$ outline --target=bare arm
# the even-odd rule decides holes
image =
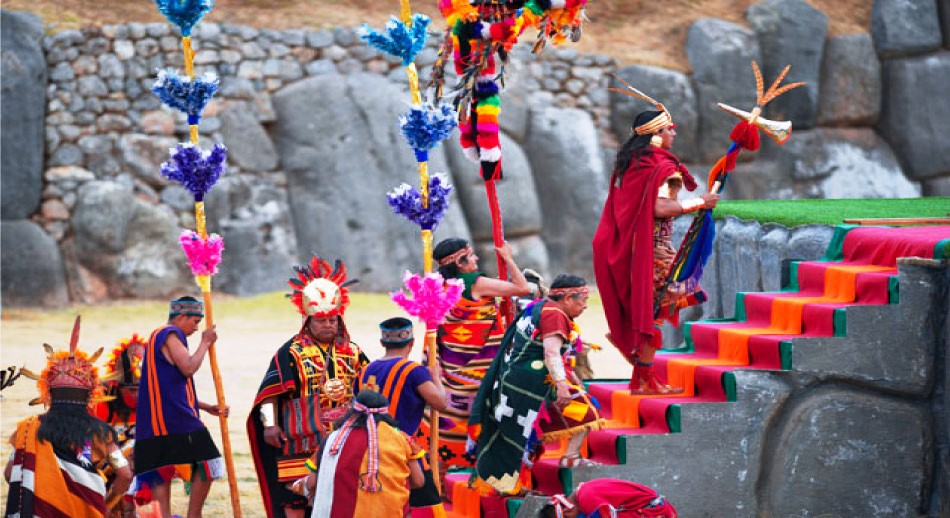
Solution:
[[[544,337],[542,344],[543,344],[545,363],[547,365],[556,363],[561,365],[561,373],[564,374],[563,361],[560,352],[561,347],[564,343],[564,339],[557,335]],[[551,376],[555,383],[555,387],[557,392],[557,399],[556,403],[560,406],[566,405],[570,400],[570,395],[568,385],[566,379],[557,379],[556,374],[549,369]]]
[[[409,466],[410,470],[409,481],[410,487],[414,489],[422,487],[425,483],[425,477],[421,465],[421,461],[417,460],[409,460]]]
[[[476,299],[483,297],[499,297],[522,296],[526,295],[531,292],[531,286],[525,278],[522,272],[513,259],[510,246],[507,242],[501,247],[496,247],[496,251],[505,263],[511,280],[507,281],[485,277],[478,277],[472,287],[472,296]]]
[[[185,377],[191,377],[199,369],[208,350],[217,338],[214,325],[212,327],[202,332],[201,340],[194,354],[189,355],[188,350],[174,333],[170,333],[163,346],[163,350],[168,358],[179,370]]]
[[[434,377],[433,381],[428,381],[418,386],[418,391],[420,395],[431,408],[437,411],[443,411],[448,407],[445,392],[445,391],[440,379]]]
[[[675,200],[664,198],[657,198],[655,206],[655,217],[661,218],[672,217],[677,217],[687,212],[684,209],[684,205]],[[697,198],[703,200],[703,208],[711,209],[715,207],[719,199],[719,195],[706,193]]]

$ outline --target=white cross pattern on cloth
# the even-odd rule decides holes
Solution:
[[[525,439],[529,438],[535,421],[539,413],[533,410],[529,410],[526,416],[519,416],[517,419],[518,424],[523,426],[523,435]]]
[[[494,417],[497,422],[501,422],[504,417],[511,417],[514,413],[514,408],[508,406],[507,401],[508,397],[502,394],[500,403],[496,407],[494,411]]]

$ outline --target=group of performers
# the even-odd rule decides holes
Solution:
[[[559,465],[565,468],[594,463],[580,455],[586,435],[604,425],[575,368],[577,356],[586,349],[575,320],[586,310],[590,289],[586,279],[562,273],[547,287],[534,275],[530,282],[516,265],[508,244],[495,249],[511,274],[509,281],[483,275],[471,244],[462,239],[445,239],[435,247],[433,257],[444,279],[461,279],[465,291],[437,332],[438,353],[436,375],[408,357],[414,343],[412,322],[402,317],[388,318],[379,325],[385,356],[372,362],[350,338],[344,319],[350,282],[342,261],[334,265],[315,257],[291,278],[292,300],[302,317],[301,327],[271,358],[246,424],[267,516],[402,516],[407,508],[434,516],[440,503],[437,481],[449,469],[470,468],[473,486],[511,496],[531,488],[528,470],[549,441],[568,441]],[[21,421],[11,439],[15,451],[4,473],[11,486],[7,516],[135,516],[135,502],[157,500],[163,517],[170,517],[169,482],[177,476],[189,482],[189,516],[199,516],[213,480],[222,476],[222,459],[198,411],[227,415],[228,410],[198,400],[193,379],[216,335],[214,327],[205,330],[193,351],[187,343],[203,318],[202,302],[188,296],[171,302],[168,322],[145,339],[135,336],[122,342],[107,359],[108,380],[98,380],[94,360],[78,349],[78,321],[68,352],[49,352],[49,365],[37,378],[47,413]],[[618,155],[601,221],[593,240],[595,273],[613,343],[633,366],[629,390],[644,395],[676,393],[652,369],[653,356],[661,344],[660,324],[680,308],[705,300],[700,286],[666,282],[674,250],[670,242],[674,217],[717,204],[713,193],[679,203],[678,191],[697,187],[693,177],[670,151],[676,132],[667,109],[640,113]],[[516,319],[508,323],[495,301],[500,297],[528,297]],[[424,452],[431,432],[430,412],[439,412],[438,451]],[[584,491],[555,504],[561,514],[584,502]]]

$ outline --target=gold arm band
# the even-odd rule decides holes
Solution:
[[[566,374],[564,364],[560,357],[555,358],[545,357],[544,359],[544,363],[548,370],[553,381],[557,382],[562,381],[566,381]]]
[[[705,201],[701,198],[692,198],[687,200],[680,203],[684,214],[694,212],[706,207],[705,206]]]
[[[274,403],[268,402],[262,404],[259,410],[259,415],[264,428],[276,426],[276,422],[275,407]]]
[[[117,449],[109,453],[108,458],[108,463],[112,468],[116,470],[129,466],[129,462],[121,450]]]

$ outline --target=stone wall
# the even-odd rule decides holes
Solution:
[[[414,228],[390,215],[382,200],[383,192],[416,177],[411,154],[393,128],[408,99],[405,73],[398,63],[363,45],[351,29],[279,31],[202,22],[193,32],[197,73],[212,71],[221,76],[221,89],[199,124],[202,143],[222,142],[229,147],[229,171],[207,200],[210,230],[223,234],[228,247],[216,287],[239,295],[281,289],[290,266],[315,252],[346,259],[366,290],[391,290],[404,268],[419,262]],[[113,297],[159,297],[194,288],[177,249],[177,230],[195,227],[190,194],[160,177],[159,166],[176,142],[188,140],[184,117],[161,106],[150,90],[158,69],[182,67],[180,41],[168,24],[124,24],[42,35],[42,21],[27,14],[3,12],[3,222],[18,222],[31,246],[59,249],[43,258],[43,271],[65,272],[69,288],[19,294],[4,272],[4,300],[31,303],[93,302]],[[766,138],[759,154],[745,153],[726,195],[735,198],[886,197],[947,193],[950,165],[944,163],[950,104],[938,101],[948,62],[937,14],[926,2],[877,1],[873,34],[827,38],[827,18],[802,0],[766,1],[748,10],[749,29],[713,19],[697,20],[688,33],[691,74],[644,66],[625,67],[617,73],[670,106],[680,134],[675,149],[699,173],[724,151],[733,119],[710,106],[718,100],[748,109],[753,95],[749,59],[759,59],[769,79],[785,62],[793,65],[789,80],[807,80],[810,87],[788,93],[765,112],[775,119],[792,118],[797,128],[791,141],[781,149]],[[589,238],[597,224],[615,151],[643,103],[609,93],[607,72],[618,68],[612,58],[550,48],[534,57],[527,46],[517,46],[508,67],[501,119],[506,178],[499,188],[507,233],[519,263],[549,275],[568,270],[590,276]],[[474,167],[451,141],[433,153],[432,170],[449,173],[457,190],[452,210],[435,237],[471,236],[483,257],[491,257],[490,229],[483,190]],[[910,6],[926,37],[906,43],[898,36],[908,29],[887,25]],[[425,80],[436,58],[436,35],[416,59]],[[30,271],[35,262],[4,256],[12,271]],[[95,209],[104,202],[116,213]],[[455,84],[449,65],[447,85]],[[44,232],[25,231],[32,224]]]

